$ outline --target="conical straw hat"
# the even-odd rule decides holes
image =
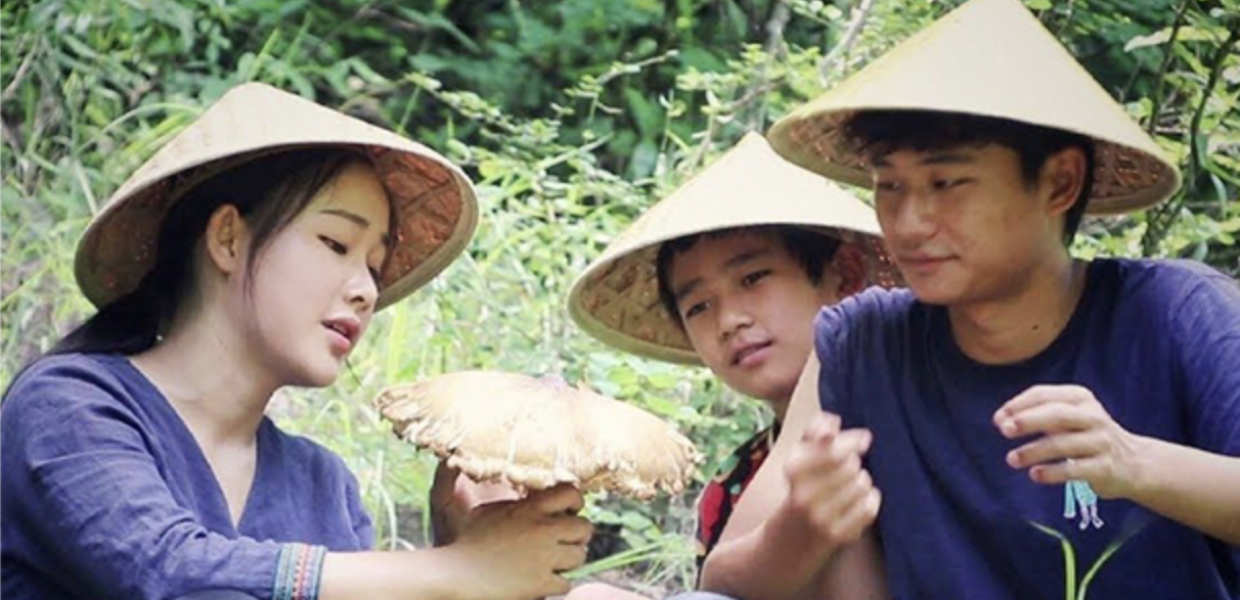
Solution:
[[[791,164],[776,155],[761,135],[749,133],[732,149],[642,215],[584,270],[572,286],[569,297],[569,313],[583,330],[611,346],[643,356],[683,364],[701,364],[681,326],[668,313],[659,298],[656,265],[658,251],[663,242],[690,235],[731,228],[770,225],[789,225],[820,229],[845,241],[859,242],[871,260],[871,280],[890,287],[897,278],[883,250],[874,210],[824,178]]]
[[[391,386],[376,398],[375,405],[400,438],[432,452],[476,481],[504,482],[522,491],[544,489],[566,482],[586,491],[608,490],[643,499],[660,492],[681,493],[701,458],[691,442],[660,419],[637,407],[597,394],[583,386],[573,387],[556,377],[538,379],[520,374],[491,371],[466,371],[444,374],[421,382]]]
[[[167,210],[193,186],[212,175],[260,155],[299,148],[318,147],[353,148],[371,159],[398,215],[392,234],[397,242],[381,277],[377,308],[382,308],[426,283],[448,265],[466,246],[477,224],[477,200],[471,183],[462,171],[433,150],[388,131],[264,84],[248,83],[233,88],[143,164],[114,194],[105,209],[90,224],[76,249],[75,276],[87,299],[100,308],[134,290],[154,265],[160,227]]]
[[[863,158],[851,151],[839,128],[854,112],[868,110],[920,110],[962,113],[1007,119],[1081,134],[1094,138],[1096,172],[1088,213],[1113,214],[1149,207],[1169,197],[1179,187],[1179,172],[1151,139],[1018,0],[972,0],[905,41],[840,84],[777,122],[768,134],[774,148],[787,159],[836,180],[867,187],[871,184]]]

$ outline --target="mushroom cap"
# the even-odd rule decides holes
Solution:
[[[585,491],[610,491],[648,500],[660,491],[681,493],[701,457],[691,442],[659,418],[635,406],[602,396],[581,385],[573,388],[558,377],[536,378],[519,374],[490,371],[460,371],[417,382],[389,387],[376,398],[375,405],[400,438],[432,452],[476,481],[506,482],[521,491],[545,489],[567,482]]]

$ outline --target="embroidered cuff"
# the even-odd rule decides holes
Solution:
[[[289,543],[282,546],[279,556],[273,587],[272,600],[318,600],[322,564],[327,551],[326,547],[295,543]]]

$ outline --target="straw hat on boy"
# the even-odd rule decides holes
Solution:
[[[1095,178],[1087,211],[1096,214],[1115,214],[1153,206],[1170,196],[1179,186],[1179,173],[1154,142],[1018,0],[971,0],[904,42],[824,94],[778,121],[768,134],[774,149],[788,160],[836,180],[862,186],[871,185],[864,158],[848,146],[840,127],[855,112],[869,110],[922,110],[961,113],[1001,118],[1082,134],[1095,140]]]
[[[153,266],[161,226],[168,209],[193,187],[211,176],[257,157],[286,150],[320,147],[349,148],[371,159],[397,214],[392,233],[396,244],[382,274],[376,309],[385,307],[431,280],[465,248],[477,225],[477,200],[471,183],[462,171],[433,150],[398,135],[264,84],[249,83],[234,87],[144,163],[114,194],[105,208],[88,227],[76,250],[75,276],[87,299],[100,308],[134,290]]]
[[[657,254],[663,242],[691,235],[732,228],[771,225],[788,225],[814,229],[862,245],[871,261],[871,281],[891,286],[897,280],[883,249],[874,210],[830,182],[779,158],[761,135],[749,133],[740,143],[638,218],[577,278],[569,294],[569,313],[584,331],[609,345],[638,355],[683,364],[701,364],[680,324],[674,320],[660,301],[656,269]]]

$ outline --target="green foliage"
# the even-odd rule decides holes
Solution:
[[[480,191],[482,226],[465,256],[413,298],[380,314],[340,382],[327,390],[282,392],[271,409],[285,427],[312,436],[341,454],[358,474],[385,547],[426,543],[425,503],[432,463],[392,437],[369,407],[369,399],[388,384],[464,368],[495,368],[531,373],[559,373],[635,403],[673,422],[697,442],[707,459],[699,485],[731,449],[771,419],[759,406],[724,388],[704,371],[643,360],[608,349],[574,328],[563,306],[570,282],[628,222],[749,130],[765,130],[775,118],[853,72],[960,1],[854,2],[735,0],[567,0],[563,2],[336,0],[34,0],[0,6],[3,142],[0,151],[3,352],[0,385],[7,386],[22,366],[90,311],[73,284],[72,253],[81,230],[125,176],[228,87],[247,80],[263,80],[408,135],[448,154],[470,172]],[[1239,273],[1240,112],[1235,111],[1240,80],[1235,0],[1212,4],[1183,0],[1031,0],[1027,2],[1184,167],[1186,186],[1166,207],[1128,217],[1087,222],[1076,246],[1079,255],[1190,256]],[[587,511],[599,524],[617,526],[628,549],[577,573],[624,568],[641,590],[691,586],[694,491],[645,505],[600,497]]]

